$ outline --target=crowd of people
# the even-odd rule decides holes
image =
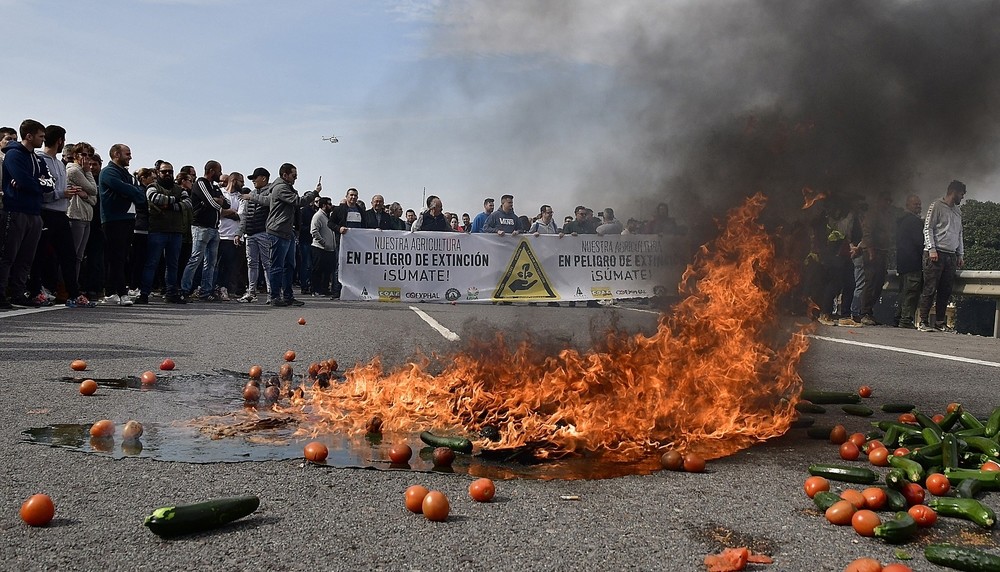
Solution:
[[[956,180],[949,184],[943,197],[933,201],[924,215],[920,196],[908,195],[901,213],[893,208],[891,195],[883,190],[874,195],[874,204],[869,206],[865,196],[848,200],[827,199],[810,227],[811,251],[805,259],[805,276],[809,298],[819,305],[818,322],[823,325],[858,327],[880,325],[874,318],[874,307],[881,297],[886,278],[891,253],[895,252],[895,263],[900,285],[900,295],[892,325],[927,332],[951,330],[946,318],[946,308],[951,295],[957,271],[964,263],[962,215],[960,205],[966,193],[966,185]],[[934,321],[929,320],[933,306]]]
[[[177,168],[168,160],[131,171],[131,148],[117,143],[108,150],[107,164],[87,141],[68,145],[66,129],[27,119],[18,128],[0,127],[2,198],[0,202],[0,310],[61,304],[78,308],[148,304],[156,291],[165,303],[222,302],[265,303],[275,307],[303,305],[292,290],[297,286],[301,295],[340,297],[337,255],[339,237],[353,228],[392,230],[541,235],[683,234],[684,230],[671,216],[667,204],[661,202],[649,221],[617,219],[611,207],[597,213],[581,204],[558,226],[552,207],[544,204],[532,218],[515,214],[513,195],[502,195],[499,210],[493,197],[485,199],[483,212],[471,217],[445,211],[440,197],[431,195],[420,213],[375,194],[367,208],[354,187],[339,201],[321,196],[322,184],[301,194],[296,190],[297,168],[288,162],[280,166],[275,179],[265,167],[258,167],[245,180],[242,172],[225,173],[219,161],[207,161],[200,177],[191,164]]]

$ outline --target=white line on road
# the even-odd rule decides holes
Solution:
[[[34,308],[25,308],[16,310],[12,310],[0,312],[0,318],[5,318],[25,315],[44,312],[67,309],[67,307],[63,305],[55,305],[50,307]]]
[[[821,340],[845,344],[885,350],[948,360],[1000,368],[1000,363],[988,361],[942,354],[889,346],[828,337],[813,335],[809,335],[809,337]]]
[[[444,337],[450,341],[456,341],[461,340],[459,336],[442,325],[426,313],[418,308],[413,306],[408,307],[413,311],[427,323]]]
[[[624,307],[615,307],[620,310],[625,310],[637,312],[655,314],[659,315],[661,312],[657,311],[644,309]]]

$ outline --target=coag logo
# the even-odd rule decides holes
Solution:
[[[612,290],[608,287],[591,287],[591,294],[594,298],[603,299],[608,299],[612,298]]]
[[[461,296],[461,292],[457,289],[453,288],[449,288],[445,294],[445,299],[448,301],[457,301]]]
[[[400,302],[401,298],[401,289],[398,287],[378,287],[378,300],[381,302]]]

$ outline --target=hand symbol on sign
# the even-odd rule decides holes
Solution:
[[[509,288],[511,291],[515,292],[523,290],[527,290],[534,286],[538,281],[536,280],[527,281],[534,275],[530,270],[530,264],[523,264],[521,271],[517,273],[518,278],[510,283]]]

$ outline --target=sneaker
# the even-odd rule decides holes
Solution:
[[[136,297],[140,295],[141,291],[138,289],[132,289],[128,290],[127,295],[131,297]]]
[[[194,298],[197,300],[203,302],[217,302],[221,300],[216,296],[217,295],[211,294],[210,295],[198,298]]]
[[[36,303],[36,307],[41,307],[43,306],[47,307],[53,305],[53,301],[43,292],[37,295],[34,299]]]
[[[832,319],[832,318],[829,314],[821,313],[818,318],[818,322],[823,325],[830,326],[837,326],[838,322]]]
[[[913,329],[915,328],[915,324],[911,321],[900,321],[897,325],[898,328],[907,329]]]
[[[299,307],[300,307],[305,305],[305,303],[293,297],[293,298],[284,301],[290,306]]]
[[[921,323],[917,325],[917,330],[921,332],[936,332],[937,330],[925,323]]]
[[[945,332],[951,332],[955,331],[954,328],[948,326],[947,323],[941,322],[937,322],[939,323],[935,323],[934,328],[935,330]]]
[[[165,298],[166,303],[171,304],[185,304],[189,302],[185,297],[178,295],[170,295]]]
[[[873,317],[866,315],[861,318],[860,323],[867,326],[874,326],[881,325],[876,321],[875,321]]]
[[[114,295],[107,296],[102,299],[100,303],[103,305],[120,305],[121,299],[117,294],[112,294]]]
[[[55,301],[56,297],[53,293],[43,286],[41,289],[41,294],[45,296],[46,300],[53,302]]]
[[[242,303],[254,303],[256,300],[256,296],[249,292],[248,292],[241,297],[237,299],[237,302]]]
[[[131,306],[133,305],[133,301],[128,294],[127,294],[120,297],[120,301],[119,305],[124,306]]]
[[[287,301],[279,299],[275,299],[273,300],[268,300],[268,304],[274,307],[286,307],[291,304]]]
[[[141,294],[136,298],[134,302],[135,304],[144,305],[148,305],[149,303],[149,295],[147,294],[143,294],[139,293]]]
[[[852,317],[850,318],[842,318],[838,320],[837,325],[845,327],[852,327],[859,328],[864,326],[865,324],[856,320]]]
[[[228,302],[231,301],[226,287],[220,287],[218,297],[220,301]]]

